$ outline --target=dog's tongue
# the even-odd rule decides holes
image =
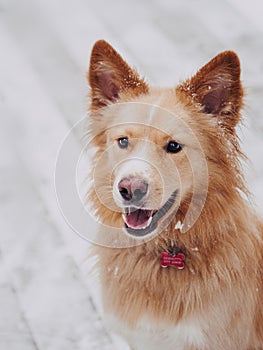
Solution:
[[[125,221],[128,227],[135,229],[141,229],[145,228],[149,226],[151,222],[153,211],[154,210],[148,210],[138,209],[126,215],[125,216]]]

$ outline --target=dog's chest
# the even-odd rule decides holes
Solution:
[[[110,328],[114,331],[118,333],[127,340],[132,349],[137,350],[159,350],[163,348],[167,350],[183,350],[193,348],[201,349],[205,347],[205,337],[201,327],[198,323],[193,320],[186,322],[181,321],[176,325],[160,324],[156,324],[148,318],[141,319],[137,326],[134,328],[130,328],[124,323],[113,316],[108,316],[107,321]]]

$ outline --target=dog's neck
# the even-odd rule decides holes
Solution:
[[[175,241],[170,239],[168,243],[167,242],[167,247],[165,251],[170,254],[172,255],[176,255],[180,253],[184,253],[182,254],[187,255],[187,252],[185,248],[184,247],[180,247],[177,245],[176,245]]]

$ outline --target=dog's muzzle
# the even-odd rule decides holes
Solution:
[[[125,229],[127,233],[133,236],[139,237],[143,237],[154,232],[157,228],[158,222],[161,218],[165,216],[175,203],[177,195],[177,191],[174,191],[172,194],[162,207],[158,209],[149,209],[142,207],[136,207],[131,205],[127,205],[124,209],[122,216],[125,224]]]

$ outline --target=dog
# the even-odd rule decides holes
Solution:
[[[263,248],[262,239],[263,225],[251,206],[239,162],[243,157],[235,129],[240,120],[244,94],[240,78],[240,64],[238,56],[232,50],[220,53],[200,69],[193,77],[182,82],[174,88],[162,88],[152,87],[106,42],[100,39],[93,47],[87,76],[90,88],[90,102],[87,127],[91,146],[96,149],[92,162],[91,176],[93,181],[88,197],[100,226],[93,252],[97,257],[97,268],[102,288],[102,296],[106,321],[112,330],[125,338],[132,350],[156,350],[161,348],[169,350],[263,350]]]

